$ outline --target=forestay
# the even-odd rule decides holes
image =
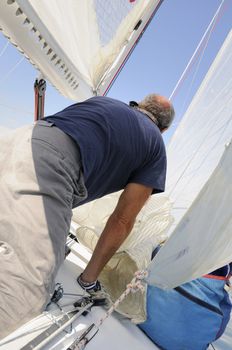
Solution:
[[[10,41],[18,47],[40,71],[44,77],[50,81],[64,96],[80,101],[96,94],[104,95],[122,67],[155,12],[162,1],[156,0],[90,0],[86,1],[78,0],[2,0],[0,6],[0,28]]]

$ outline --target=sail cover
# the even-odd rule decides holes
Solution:
[[[171,288],[201,276],[232,261],[232,237],[231,233],[232,221],[232,147],[231,143],[232,133],[232,100],[231,96],[232,86],[232,31],[231,31],[218,54],[183,119],[168,148],[168,192],[174,207],[174,215],[177,225],[170,238],[154,259],[149,267],[149,273],[148,282],[166,288]]]
[[[0,6],[0,29],[36,67],[42,74],[44,78],[49,80],[64,96],[79,101],[95,95],[104,95],[107,91],[147,26],[162,1],[156,0],[51,0],[2,0]]]

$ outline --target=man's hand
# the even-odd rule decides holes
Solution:
[[[143,185],[134,183],[129,183],[125,188],[118,201],[116,208],[109,218],[97,244],[90,261],[82,275],[82,280],[86,282],[91,282],[97,280],[98,276],[106,264],[118,249],[130,233],[132,229],[137,215],[142,208],[152,192],[152,188],[147,187]]]

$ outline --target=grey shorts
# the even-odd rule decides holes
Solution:
[[[28,126],[13,132],[11,137],[1,138],[0,163],[1,172],[0,181],[0,267],[0,339],[5,336],[24,323],[41,313],[49,300],[54,288],[54,280],[58,269],[64,259],[66,238],[69,231],[72,213],[72,209],[88,196],[84,183],[79,148],[73,140],[52,124],[44,121],[40,121],[34,126]]]

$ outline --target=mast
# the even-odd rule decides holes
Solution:
[[[40,78],[41,79],[36,79],[34,85],[35,101],[34,120],[36,121],[42,119],[44,116],[44,110],[45,96],[46,86],[46,82],[44,79]]]

